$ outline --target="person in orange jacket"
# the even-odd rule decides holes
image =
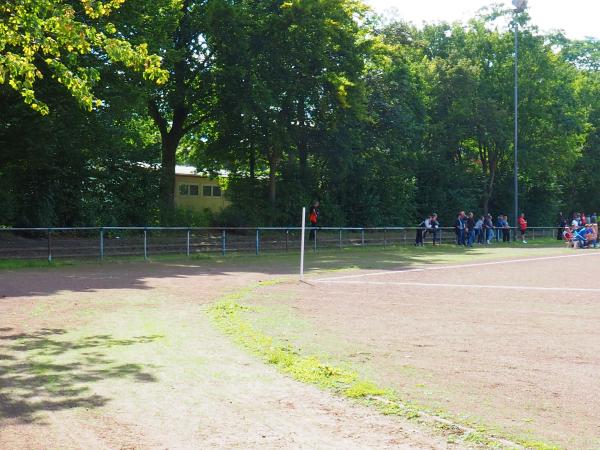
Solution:
[[[518,225],[521,237],[522,243],[526,244],[528,242],[525,240],[525,236],[528,224],[524,213],[521,213],[521,214],[518,220]]]

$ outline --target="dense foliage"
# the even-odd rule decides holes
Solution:
[[[401,21],[381,21],[357,0],[16,0],[0,7],[0,225],[200,224],[209,219],[174,211],[175,163],[193,164],[206,171],[229,170],[228,191],[233,206],[209,220],[222,225],[269,225],[297,223],[299,209],[315,199],[321,200],[323,225],[407,225],[430,212],[437,211],[445,225],[459,209],[511,214],[512,210],[514,24],[519,25],[519,101],[520,199],[532,225],[551,224],[558,211],[600,209],[596,188],[600,183],[600,42],[570,40],[559,34],[540,34],[526,13],[490,9],[464,24],[429,24],[420,29]]]

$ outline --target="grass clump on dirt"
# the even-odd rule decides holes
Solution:
[[[312,384],[331,391],[336,394],[375,408],[382,414],[398,416],[427,424],[444,435],[449,442],[462,442],[466,444],[494,448],[524,448],[540,450],[556,450],[560,448],[540,442],[535,442],[514,438],[503,437],[501,433],[474,424],[457,422],[400,399],[397,393],[390,389],[383,389],[370,380],[361,378],[357,372],[330,364],[313,355],[302,355],[299,350],[288,344],[283,344],[255,328],[243,315],[257,311],[255,309],[238,303],[262,286],[278,284],[278,279],[259,283],[226,296],[210,307],[208,312],[214,324],[238,344],[260,358],[298,381]]]
[[[25,259],[21,260],[17,259],[0,259],[0,270],[12,270],[30,268],[52,268],[70,266],[75,265],[75,262],[70,260],[62,260],[49,262],[44,259],[32,260],[34,259]]]

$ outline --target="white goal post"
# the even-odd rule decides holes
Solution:
[[[301,237],[300,260],[300,280],[302,281],[304,277],[304,261],[305,241],[305,237],[306,215],[306,209],[304,206],[302,209],[302,220]]]

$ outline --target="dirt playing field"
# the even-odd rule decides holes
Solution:
[[[600,264],[600,252],[558,252],[552,256],[533,255],[525,259],[512,259],[496,262],[471,260],[458,265],[439,265],[384,271],[373,270],[309,277],[306,284],[289,283],[263,288],[257,292],[250,303],[260,306],[259,313],[249,315],[256,325],[281,339],[288,339],[308,353],[326,354],[334,361],[348,363],[381,386],[392,387],[408,399],[458,418],[467,418],[491,429],[503,430],[504,436],[515,436],[530,441],[542,441],[573,449],[600,449],[600,279],[594,275]]]
[[[211,262],[198,264],[161,264],[84,265],[80,267],[0,272],[0,449],[189,449],[212,448],[447,448],[446,442],[416,429],[414,425],[333,396],[316,388],[293,381],[240,350],[210,324],[205,309],[220,296],[260,280],[287,272],[286,264],[275,267],[265,265],[258,271],[252,271],[243,265],[211,267]]]
[[[213,327],[206,313],[207,306],[222,296],[264,279],[281,279],[282,284],[260,288],[246,301],[262,307],[249,316],[263,331],[301,349],[353,367],[380,386],[392,388],[429,410],[439,408],[452,417],[466,417],[511,435],[553,442],[568,448],[600,448],[600,362],[599,349],[600,281],[578,269],[598,267],[600,253],[568,252],[563,249],[508,249],[498,252],[483,250],[467,254],[441,251],[416,256],[396,251],[308,256],[309,284],[295,282],[296,259],[272,257],[240,260],[110,264],[0,272],[0,449],[27,449],[358,448],[459,448],[431,430],[418,428],[416,423],[390,416],[295,381],[247,354]],[[536,261],[490,264],[498,259],[509,260],[536,257]],[[351,265],[356,269],[331,272]]]

